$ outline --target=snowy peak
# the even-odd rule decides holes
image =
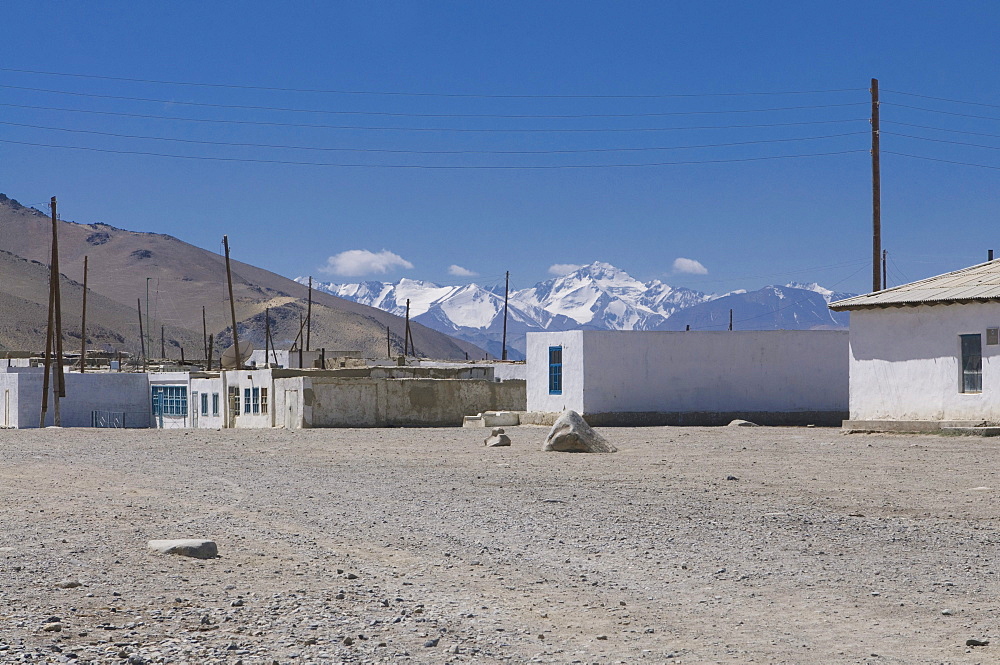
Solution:
[[[847,315],[831,313],[826,306],[830,301],[854,295],[836,292],[814,283],[793,283],[783,286],[768,286],[755,291],[738,290],[719,296],[665,284],[659,280],[641,282],[623,270],[604,262],[596,261],[571,272],[509,294],[507,325],[508,358],[522,358],[526,332],[556,331],[586,328],[620,330],[707,330],[727,328],[731,308],[738,329],[798,329],[847,327]],[[410,299],[410,317],[431,328],[473,342],[499,357],[503,335],[503,286],[485,288],[473,283],[453,287],[405,278],[393,283],[369,281],[352,284],[314,283],[314,288],[403,316]],[[295,280],[303,285],[309,280],[301,277]]]

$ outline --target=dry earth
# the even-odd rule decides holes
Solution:
[[[993,440],[944,436],[844,435],[835,430],[783,428],[648,428],[600,430],[621,451],[611,456],[540,453],[544,428],[510,428],[512,448],[484,449],[482,430],[436,429],[269,431],[0,431],[0,662],[344,663],[986,663],[998,661],[1000,589],[997,577],[998,493]],[[150,538],[212,537],[221,557],[204,561],[146,551]],[[969,638],[998,641],[986,647],[966,647]],[[60,632],[42,630],[57,619]]]

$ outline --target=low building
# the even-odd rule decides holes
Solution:
[[[796,424],[839,425],[848,411],[848,331],[727,331],[721,332],[609,331],[578,330],[563,332],[527,333],[527,410],[532,414],[558,413],[568,408],[580,412],[591,425],[719,425],[741,418],[760,424]]]
[[[130,373],[82,373],[65,371],[66,396],[59,399],[60,423],[62,427],[121,427],[136,428],[149,427],[151,415],[149,385],[146,374]],[[0,426],[7,428],[35,428],[39,426],[44,375],[42,367],[0,367]],[[45,426],[55,425],[55,405],[50,393]]]
[[[935,430],[942,427],[1000,423],[1000,261],[993,261],[893,288],[830,303],[831,310],[850,311],[850,418],[844,425],[845,429],[915,431]]]

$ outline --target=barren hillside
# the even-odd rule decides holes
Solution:
[[[94,324],[126,339],[125,348],[138,347],[136,302],[141,299],[145,308],[148,284],[150,316],[154,339],[154,355],[158,355],[157,340],[161,324],[176,332],[173,337],[191,349],[201,350],[202,308],[206,308],[208,332],[216,335],[219,350],[232,341],[224,256],[191,245],[171,236],[122,230],[108,225],[59,222],[60,268],[63,274],[82,283],[84,256],[89,256],[89,290],[123,306],[106,321],[95,313]],[[306,313],[307,288],[277,274],[234,260],[233,283],[240,336],[261,347],[264,343],[264,308],[271,307],[272,338],[279,348],[288,346],[299,330],[299,316]],[[386,354],[386,328],[390,330],[394,354],[402,350],[404,320],[385,312],[314,290],[311,347],[332,350],[355,350],[378,356]],[[0,311],[9,323],[4,325],[0,344],[16,344],[18,348],[41,348],[44,344],[45,301],[47,285],[36,266],[7,261],[6,272],[0,272]],[[48,264],[52,222],[46,213],[23,206],[0,193],[0,249],[39,263]],[[439,358],[483,357],[483,350],[417,324],[411,324],[417,354]],[[18,309],[18,298],[42,304],[41,333],[36,342],[36,316],[26,312],[24,321],[7,313]],[[68,311],[80,311],[73,295],[63,295]],[[28,283],[33,287],[14,293],[8,283]],[[234,255],[238,256],[241,238],[230,238]],[[192,350],[187,356],[203,355]]]

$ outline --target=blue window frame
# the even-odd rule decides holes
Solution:
[[[553,346],[549,348],[549,394],[562,394],[562,346]]]
[[[251,392],[250,388],[244,388],[244,408],[243,413],[247,414],[251,413]]]
[[[260,414],[260,387],[244,388],[244,414]]]
[[[980,334],[960,334],[962,376],[961,393],[982,393],[982,342]]]
[[[209,397],[208,393],[202,393],[200,397],[201,397],[201,415],[208,415],[209,411],[208,410],[208,397]]]
[[[212,416],[219,416],[220,397],[219,393],[212,393]]]
[[[184,416],[188,415],[187,391],[187,386],[151,386],[152,411],[155,416]]]

